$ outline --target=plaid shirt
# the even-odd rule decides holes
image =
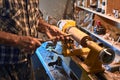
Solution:
[[[3,31],[19,35],[30,36],[37,37],[38,33],[36,29],[38,26],[40,16],[39,5],[39,0],[1,0],[3,1],[3,5],[2,9],[0,6],[0,31]],[[0,44],[0,64],[12,64],[17,63],[23,59],[25,58],[24,52],[23,54],[19,49],[12,46],[8,46],[6,45]]]

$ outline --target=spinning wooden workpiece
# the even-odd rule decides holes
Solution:
[[[60,29],[64,32],[69,33],[67,34],[71,34],[72,38],[82,46],[82,48],[76,49],[73,47],[74,45],[75,44],[70,41],[65,41],[61,42],[63,43],[63,53],[61,53],[65,56],[72,56],[79,55],[83,57],[84,57],[84,61],[82,61],[78,63],[79,65],[80,66],[89,73],[95,73],[102,72],[105,70],[102,68],[102,64],[108,64],[112,62],[115,56],[115,55],[114,51],[108,48],[104,48],[99,46],[96,42],[92,41],[91,37],[89,36],[85,33],[81,31],[75,27],[76,25],[75,21],[71,20],[62,20],[58,22],[58,25]]]

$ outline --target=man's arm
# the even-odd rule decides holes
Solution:
[[[39,19],[39,24],[38,31],[41,32],[45,33],[49,38],[52,38],[54,36],[60,36],[66,34],[64,33],[63,32],[59,30],[59,28],[46,22],[42,19]]]
[[[36,48],[40,46],[41,42],[40,44],[40,41],[35,38],[28,36],[20,36],[13,34],[1,31],[0,32],[0,44],[12,46],[17,47],[21,49],[24,49],[24,51],[29,51],[36,50]]]
[[[18,36],[13,34],[1,31],[0,32],[0,44],[2,44],[14,46],[16,45],[18,40]]]

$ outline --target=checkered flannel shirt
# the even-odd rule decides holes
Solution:
[[[36,29],[38,27],[39,19],[41,16],[39,9],[39,0],[3,0],[3,7],[0,7],[0,31],[3,31],[19,35],[30,36],[37,37],[38,33]],[[11,46],[0,44],[0,64],[12,64],[17,63],[26,57],[27,56],[23,54],[25,53],[20,52],[22,51],[17,48],[12,46]]]

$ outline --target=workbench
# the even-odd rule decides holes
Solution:
[[[50,45],[50,49],[48,45],[49,44],[51,44],[51,42],[46,42],[42,44],[36,51],[37,56],[45,69],[45,70],[48,75],[50,79],[51,80],[113,80],[113,78],[109,75],[107,75],[112,73],[106,72],[106,71],[102,73],[92,74],[87,74],[85,70],[79,65],[81,61],[79,57],[75,56],[65,57],[62,55],[61,56],[62,47],[58,43],[56,47],[58,48],[55,48],[56,52],[54,51],[49,51],[52,49]],[[51,66],[48,65],[52,62],[57,62],[55,61],[59,58],[57,57],[60,57],[62,61],[61,62],[60,64],[62,65],[55,64]],[[53,47],[55,47],[54,45]]]
[[[49,42],[46,42],[42,44],[41,47],[39,47],[36,51],[36,53],[40,61],[45,69],[45,70],[48,75],[50,79],[51,80],[74,80],[72,79],[77,80],[78,80],[76,75],[75,75],[73,71],[72,73],[72,69],[71,71],[69,64],[70,66],[69,62],[71,62],[71,61],[70,57],[66,57],[66,62],[62,61],[61,66],[57,65],[49,66],[48,64],[51,62],[55,62],[56,61],[58,57],[62,58],[62,55],[58,54],[55,53],[48,50],[47,50],[46,46],[47,48],[47,44],[49,44]],[[80,77],[81,70],[77,67],[76,69],[75,66],[75,64],[74,63],[70,63],[74,65],[70,65],[77,70],[76,71],[77,73],[76,74]],[[59,51],[61,50],[59,49],[58,49]]]

